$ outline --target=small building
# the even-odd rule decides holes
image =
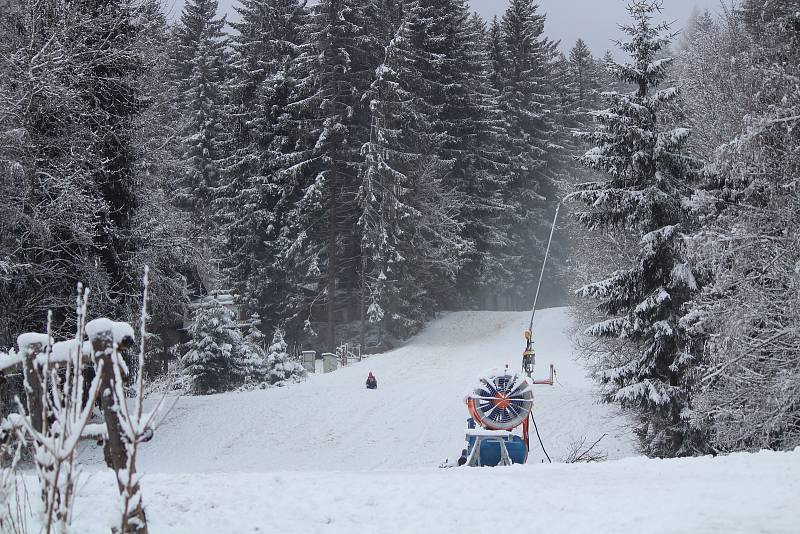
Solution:
[[[312,350],[313,351],[301,351],[301,363],[305,370],[309,373],[315,373],[316,352]]]
[[[322,361],[323,373],[328,373],[337,370],[339,366],[338,357],[336,354],[327,352],[322,354]]]

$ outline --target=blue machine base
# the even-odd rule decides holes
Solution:
[[[500,444],[496,441],[491,441],[483,440],[478,451],[478,466],[497,466],[501,461],[501,455]],[[513,435],[508,439],[504,440],[509,457],[513,464],[525,464],[528,456],[528,451],[521,437]],[[468,455],[472,453],[472,450],[475,445],[476,438],[471,436],[468,440]],[[471,419],[468,422],[468,428],[474,428],[474,423]]]

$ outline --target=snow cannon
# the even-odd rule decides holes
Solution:
[[[482,377],[465,398],[470,417],[466,434],[468,455],[466,466],[489,466],[523,464],[527,461],[529,447],[528,440],[528,421],[533,405],[533,397],[532,384],[527,377],[510,371],[507,366],[504,370],[491,372]],[[522,425],[522,436],[515,435],[512,431]]]

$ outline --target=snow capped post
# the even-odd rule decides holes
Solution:
[[[107,432],[104,448],[104,457],[107,465],[114,469],[123,505],[121,534],[131,533],[144,534],[148,532],[145,514],[142,504],[140,488],[134,462],[135,450],[129,456],[129,448],[137,446],[138,441],[146,440],[146,429],[142,427],[141,400],[141,370],[144,346],[141,347],[137,385],[136,414],[131,414],[125,402],[125,395],[123,377],[129,374],[121,353],[133,346],[135,341],[133,328],[127,323],[101,318],[89,322],[86,326],[87,335],[91,343],[96,361],[102,362],[100,384],[101,390],[100,399]],[[144,427],[149,427],[152,422],[152,417],[147,417]],[[142,337],[145,334],[143,326]]]
[[[126,366],[118,350],[130,348],[134,342],[133,329],[126,323],[117,323],[108,319],[102,318],[90,321],[86,326],[86,333],[91,343],[96,361],[102,361],[100,400],[108,436],[104,446],[104,457],[107,465],[117,471],[125,468],[127,460],[127,453],[122,440],[122,432],[118,414],[117,400],[114,394],[115,386],[114,365]]]
[[[32,426],[37,432],[41,432],[43,428],[44,413],[42,377],[41,371],[38,366],[37,358],[41,353],[45,352],[52,343],[52,339],[47,334],[31,333],[26,333],[19,336],[17,342],[22,359],[24,371],[25,388],[27,400],[27,407]]]

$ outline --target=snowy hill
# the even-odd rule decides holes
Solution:
[[[528,313],[461,312],[445,315],[401,348],[326,375],[312,375],[307,382],[286,388],[179,399],[154,438],[143,450],[140,466],[147,472],[271,471],[276,470],[362,470],[435,467],[447,457],[457,457],[462,449],[468,414],[463,399],[465,393],[485,370],[509,364],[514,370],[519,369],[524,342],[522,334],[530,317]],[[570,442],[585,436],[593,441],[606,434],[600,445],[615,459],[633,454],[631,436],[622,429],[614,408],[597,404],[591,382],[581,364],[573,360],[570,340],[564,331],[568,320],[567,309],[553,309],[538,313],[534,329],[540,376],[545,379],[550,361],[557,367],[557,386],[536,386],[535,415],[545,445],[554,461],[566,455]],[[364,380],[371,369],[379,380],[378,390],[365,390]],[[544,458],[537,443],[528,462],[537,463]]]
[[[435,468],[446,457],[455,458],[462,447],[465,422],[464,393],[484,370],[504,365],[519,366],[523,331],[529,317],[524,313],[461,312],[445,315],[403,347],[330,374],[310,377],[307,382],[282,389],[179,399],[152,441],[141,452],[144,497],[152,532],[196,533],[263,532],[486,532],[499,524],[532,526],[551,533],[702,532],[796,532],[800,521],[800,451],[665,461],[634,458],[631,436],[622,427],[622,418],[612,407],[596,404],[592,384],[580,362],[574,361],[567,334],[567,309],[551,309],[538,314],[534,331],[541,377],[552,360],[558,371],[556,387],[537,386],[535,412],[544,443],[555,462],[567,455],[571,441],[585,437],[592,440],[606,434],[600,445],[615,460],[598,464],[541,464],[542,452],[533,444],[529,465],[506,468]],[[79,494],[75,520],[76,532],[107,532],[115,512],[95,503],[111,501],[116,491],[111,473],[91,473]],[[364,381],[369,369],[379,378],[378,391],[365,390]],[[97,450],[87,451],[98,464]]]

